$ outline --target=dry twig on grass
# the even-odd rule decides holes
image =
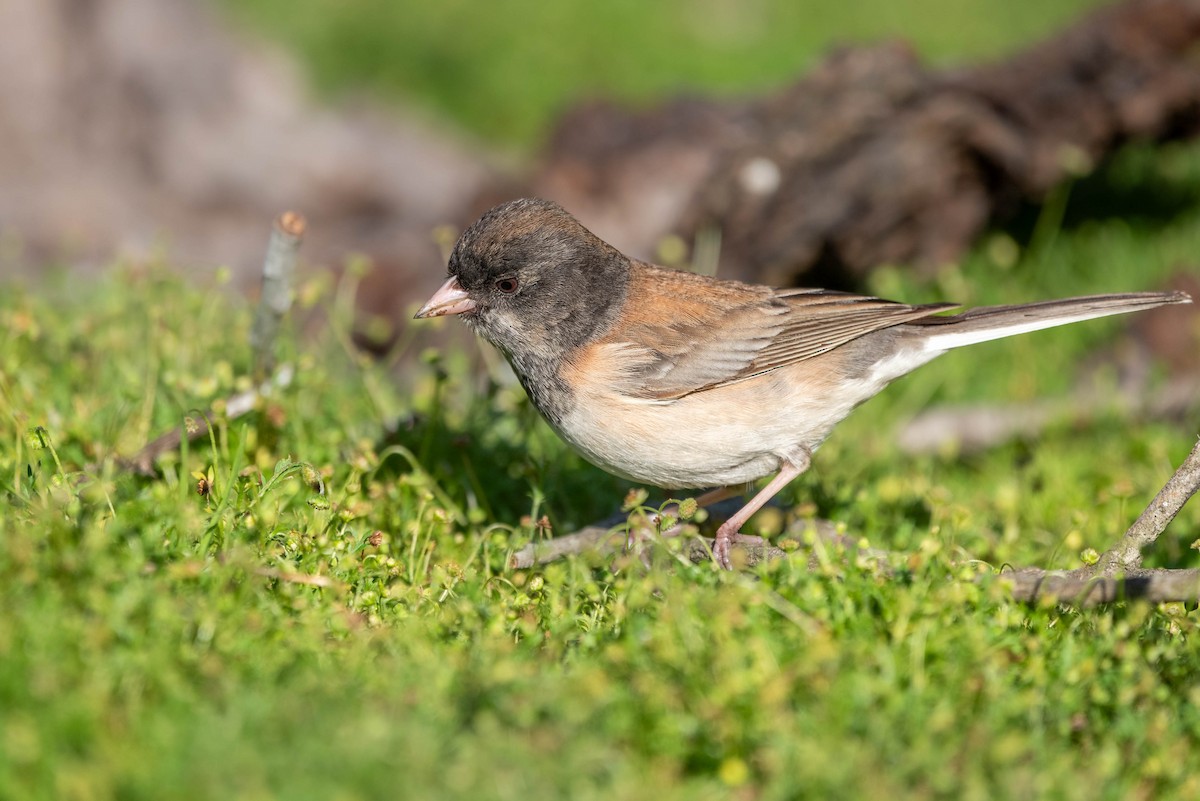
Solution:
[[[631,541],[644,542],[660,536],[664,538],[686,537],[687,541],[682,550],[684,557],[695,563],[709,562],[712,557],[712,539],[699,536],[692,527],[676,526],[658,534],[651,521],[644,520],[631,532],[625,527],[629,520],[625,515],[615,515],[605,520],[561,537],[533,541],[511,554],[508,563],[510,569],[525,569],[577,554],[609,554],[627,547]],[[784,538],[815,545],[833,546],[881,562],[889,556],[888,552],[861,546],[855,538],[840,532],[837,525],[827,520],[804,519],[793,525]],[[788,557],[790,551],[765,542],[761,544],[736,543],[735,547],[746,567],[751,567],[765,561]],[[738,501],[734,498],[709,508],[714,520],[723,520],[737,509]]]
[[[1021,568],[1001,575],[1010,584],[1014,599],[1036,603],[1040,598],[1081,607],[1123,600],[1143,600],[1152,602],[1193,601],[1200,597],[1200,569],[1139,569],[1113,576],[1096,575],[1091,567],[1069,571],[1049,571],[1036,568]]]

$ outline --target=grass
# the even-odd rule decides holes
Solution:
[[[226,421],[218,400],[248,385],[250,309],[214,276],[182,282],[164,265],[118,265],[92,283],[52,277],[34,290],[9,281],[0,286],[0,799],[313,798],[743,798],[1196,798],[1200,786],[1192,764],[1200,742],[1200,612],[1181,605],[1119,605],[1085,612],[1014,604],[993,576],[1002,564],[1078,567],[1083,550],[1111,544],[1192,446],[1197,423],[1131,422],[1114,410],[1085,426],[1063,421],[1039,438],[972,455],[901,456],[890,435],[906,417],[934,402],[1009,402],[1066,393],[1084,360],[1113,341],[1122,324],[1104,320],[977,347],[935,362],[862,407],[819,452],[813,469],[783,495],[797,515],[822,515],[899,556],[892,581],[834,555],[814,570],[799,560],[739,576],[667,559],[649,572],[631,560],[570,559],[535,571],[506,571],[506,554],[543,532],[542,515],[559,534],[613,512],[630,486],[587,465],[555,439],[511,381],[482,372],[479,348],[395,355],[410,367],[398,374],[347,347],[348,287],[315,275],[299,292],[329,323],[283,339],[281,359],[298,366],[295,382],[245,419]],[[518,1],[503,14],[449,3],[442,19],[429,6],[279,4],[258,0],[242,9],[307,51],[324,87],[375,74],[382,92],[414,92],[478,129],[529,146],[569,80],[523,49],[530,41],[567,43],[564,63],[613,83],[600,87],[644,98],[715,62],[694,80],[731,89],[791,75],[837,28],[848,37],[907,26],[934,58],[1001,52],[1076,8],[939,4],[940,15],[888,3],[875,14],[791,13],[765,3],[764,53],[734,38],[691,54],[705,21],[668,28],[666,11],[646,10],[644,28],[628,25],[629,3],[589,7],[571,24],[564,13]],[[1017,223],[926,283],[893,268],[875,274],[871,290],[910,301],[1011,302],[1095,291],[1149,288],[1175,269],[1195,270],[1200,244],[1200,157],[1194,147],[1128,151],[1115,164],[1059,195],[1060,209]],[[165,457],[155,478],[132,476],[114,460],[216,402],[214,435]],[[1156,563],[1197,567],[1200,508],[1192,504],[1176,520],[1152,555]],[[644,63],[599,70],[618,29]],[[332,34],[367,30],[366,44],[338,49]],[[782,521],[771,509],[753,523],[769,533]],[[514,67],[496,54],[511,35]],[[530,63],[545,80],[519,86]]]
[[[315,277],[300,294],[325,309],[331,324],[314,338],[286,340],[284,358],[300,366],[295,383],[243,421],[216,420],[214,437],[168,456],[157,479],[123,473],[113,460],[246,383],[249,309],[218,286],[187,286],[160,267],[124,267],[99,280],[84,297],[64,282],[33,290],[7,285],[0,306],[0,798],[197,798],[719,798],[1018,798],[1194,797],[1199,788],[1190,757],[1200,745],[1200,633],[1194,608],[1134,605],[1083,612],[1013,603],[992,576],[1002,563],[1077,567],[1082,549],[1106,547],[1188,451],[1196,428],[1105,417],[1085,429],[1063,423],[1041,438],[968,458],[899,456],[886,433],[928,402],[1021,399],[1065,391],[1075,364],[1118,328],[1104,321],[981,347],[937,362],[865,406],[831,440],[786,500],[902,555],[893,581],[833,556],[819,569],[780,563],[747,577],[670,561],[648,572],[622,557],[611,564],[580,558],[521,573],[504,570],[505,554],[541,533],[531,522],[546,513],[559,533],[611,512],[628,486],[584,464],[557,441],[510,382],[472,378],[479,351],[428,353],[400,378],[347,350],[341,292]],[[918,301],[964,292],[970,302],[1008,301],[1088,290],[1147,287],[1200,246],[1200,208],[1152,225],[1100,219],[1060,230],[1053,242],[1002,270],[984,248],[930,284],[884,270],[876,289]],[[1173,525],[1155,559],[1195,566],[1200,507],[1189,507]],[[1163,172],[1161,162],[1134,153],[1131,165]],[[214,481],[207,497],[196,493],[197,474]],[[398,413],[408,424],[384,434]]]

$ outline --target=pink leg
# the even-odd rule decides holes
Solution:
[[[718,529],[717,536],[718,541],[714,548],[714,556],[721,541],[721,532],[737,521],[724,543],[725,553],[725,561],[722,566],[731,570],[728,560],[728,546],[734,540],[747,543],[763,543],[762,537],[743,535],[737,532],[747,519],[793,478],[808,467],[807,457],[804,461],[804,467],[797,469],[796,473],[785,478],[782,472],[793,465],[786,463],[779,476],[735,515],[727,521]],[[704,493],[696,498],[698,507],[705,508],[741,494],[739,488],[729,487],[718,487]],[[632,527],[627,535],[626,546],[627,552],[633,550],[639,538],[638,532]],[[661,533],[666,537],[676,536],[681,526],[676,526]],[[658,525],[658,519],[656,515],[650,519],[653,525]],[[768,493],[771,487],[775,488]]]
[[[729,555],[731,544],[735,538],[742,539],[740,528],[773,497],[784,487],[808,468],[810,461],[807,451],[799,450],[791,461],[785,461],[781,467],[779,473],[741,509],[718,528],[713,547],[713,555],[719,566],[730,571],[732,567]]]

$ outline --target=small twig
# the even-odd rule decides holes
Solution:
[[[599,553],[609,553],[624,547],[627,539],[626,533],[600,523],[588,526],[571,534],[544,540],[536,540],[511,554],[508,563],[509,569],[526,569],[539,564],[543,564],[573,555],[595,551]]]
[[[1180,467],[1128,530],[1119,542],[1102,556],[1095,568],[1094,575],[1111,577],[1119,573],[1129,574],[1141,566],[1141,551],[1155,541],[1183,506],[1200,488],[1200,439]]]
[[[281,321],[290,308],[293,300],[293,279],[297,254],[307,225],[303,216],[291,211],[281,214],[275,221],[265,257],[260,301],[253,324],[251,340],[255,358],[255,377],[260,383],[273,371],[276,357],[275,346]]]
[[[734,566],[754,567],[762,563],[789,557],[789,552],[764,540],[764,544],[752,544],[734,541],[731,546],[731,560]],[[692,537],[684,548],[685,557],[694,564],[701,564],[713,561],[713,553],[714,539],[705,537]]]
[[[140,475],[151,476],[155,474],[154,464],[162,455],[177,450],[185,436],[192,442],[207,436],[210,429],[210,422],[215,412],[210,408],[202,415],[190,416],[190,424],[171,429],[146,445],[131,457],[117,460],[121,466]],[[294,369],[289,365],[282,365],[270,380],[259,386],[231,396],[225,400],[223,418],[230,421],[240,418],[255,408],[261,398],[290,385],[294,377]]]
[[[275,346],[281,320],[290,308],[293,295],[292,286],[297,254],[307,224],[301,215],[290,211],[282,214],[275,220],[263,265],[262,294],[252,329],[252,342],[255,358],[255,388],[233,395],[224,401],[223,417],[232,421],[255,409],[261,398],[289,385],[294,378],[294,370],[286,364],[275,371]],[[120,465],[141,475],[154,476],[154,462],[164,454],[176,450],[186,436],[189,442],[207,436],[214,413],[212,408],[186,426],[177,427],[163,434],[143,447],[134,456],[118,460]]]
[[[631,537],[636,540],[647,539],[655,535],[648,522],[644,527],[630,532],[622,527],[631,522],[629,517],[621,512],[566,535],[547,539],[532,541],[510,555],[508,565],[510,569],[525,569],[574,555],[592,552],[601,555],[618,552],[627,547]],[[709,515],[721,515],[730,505],[729,500],[709,506]],[[667,537],[673,536],[679,532],[677,528],[662,533]]]
[[[532,542],[510,555],[508,565],[510,569],[524,569],[562,559],[572,555],[591,553],[602,556],[621,552],[626,548],[629,537],[626,531],[601,524],[595,524],[560,537]],[[765,560],[785,557],[789,554],[780,548],[769,545],[750,545],[735,542],[732,547],[735,553],[742,553],[746,566],[753,566]],[[713,542],[712,538],[692,537],[683,551],[686,558],[696,564],[712,560],[711,550]],[[664,537],[672,536],[672,532],[663,532]]]

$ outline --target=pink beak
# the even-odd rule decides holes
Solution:
[[[472,311],[478,307],[475,301],[471,300],[459,283],[457,277],[451,277],[443,284],[415,315],[416,319],[459,314]]]

